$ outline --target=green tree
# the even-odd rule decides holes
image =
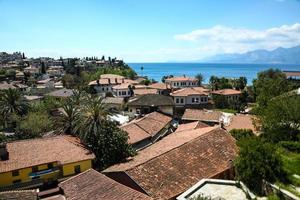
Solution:
[[[123,131],[115,124],[107,120],[108,111],[104,104],[102,104],[102,99],[98,97],[95,97],[90,99],[86,105],[82,108],[79,126],[80,134],[81,138],[87,146],[89,146],[96,156],[96,162],[99,168],[102,169],[110,165],[114,164],[123,160],[129,156],[133,155],[134,152],[132,148],[128,143],[128,135]]]
[[[300,136],[300,95],[290,95],[287,94],[271,99],[268,104],[259,114],[260,123],[261,123],[263,131],[263,136],[269,140],[269,141],[276,142],[284,140],[297,140]]]
[[[198,81],[198,85],[201,86],[203,81],[204,81],[204,76],[200,73],[198,73],[195,77]]]
[[[79,108],[75,103],[70,100],[69,100],[62,106],[63,111],[61,116],[57,118],[57,122],[59,129],[60,132],[68,134],[77,135],[78,133],[79,114]]]
[[[161,80],[163,84],[164,82],[165,84],[165,80],[169,78],[173,78],[175,76],[171,75],[165,75],[167,76],[163,76]]]
[[[250,129],[233,129],[228,132],[238,141],[245,138],[250,137],[256,136],[252,133],[254,132]]]
[[[53,127],[53,123],[49,116],[46,112],[41,113],[40,111],[39,113],[33,112],[29,112],[24,119],[20,121],[17,127],[17,131],[16,131],[18,140],[19,139],[25,139],[38,137],[42,136],[43,133],[50,131],[52,131]]]
[[[254,91],[258,105],[263,108],[265,106],[266,106],[270,99],[271,99],[276,96],[280,95],[288,91],[289,91],[290,87],[288,82],[284,73],[277,69],[268,69],[270,70],[263,71],[259,73],[258,74],[257,79],[253,80],[253,85]]]
[[[218,90],[219,89],[218,85],[219,79],[217,76],[211,76],[209,82],[210,86],[212,90]]]
[[[23,115],[27,113],[29,106],[29,105],[21,95],[21,93],[17,90],[13,89],[9,89],[1,92],[0,99],[0,113],[3,115],[8,116],[14,113],[15,113],[18,115]]]
[[[255,137],[249,137],[243,139],[238,142],[239,147],[240,147],[238,156],[235,160],[234,164],[236,171],[237,175],[237,179],[241,181],[247,185],[249,189],[253,191],[258,194],[263,194],[263,181],[267,181],[273,183],[277,180],[281,180],[285,177],[285,173],[282,168],[282,164],[279,155],[277,154],[275,146],[272,145],[263,141],[259,138]]]
[[[246,88],[247,82],[247,78],[245,77],[240,77],[232,82],[234,82],[234,88],[238,90],[244,90],[245,86]]]

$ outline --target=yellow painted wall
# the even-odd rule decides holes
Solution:
[[[64,178],[66,176],[74,175],[75,174],[75,170],[74,167],[78,165],[80,165],[81,172],[85,171],[91,168],[92,168],[92,161],[90,160],[84,160],[86,161],[77,162],[64,165],[63,165],[62,169],[63,167],[63,174]]]
[[[16,180],[20,179],[22,183],[23,182],[27,182],[32,180],[30,176],[29,178],[29,174],[33,171],[32,170],[31,166],[30,168],[26,168],[18,170],[19,171],[19,175],[17,176],[12,176],[12,172],[10,172],[0,173],[0,186],[4,186],[13,184],[13,181]],[[57,178],[59,174],[57,173],[53,173],[49,174],[41,176],[41,179],[46,180],[50,178],[56,179]],[[39,171],[48,169],[47,163],[43,165],[39,165],[38,168]],[[53,167],[57,167],[57,163],[53,163]]]
[[[28,175],[32,172],[32,168],[30,167],[30,168],[19,169],[19,175],[17,176],[12,176],[12,172],[10,172],[0,173],[0,186],[5,186],[12,185],[14,180],[20,179],[22,183],[23,182],[27,182],[32,180],[30,176]],[[76,174],[74,168],[76,165],[80,165],[81,172],[85,171],[88,169],[92,168],[92,162],[91,160],[87,160],[85,161],[78,162],[67,164],[63,166],[62,165],[63,175],[64,176],[68,176]],[[48,181],[48,179],[52,179],[55,180],[59,178],[60,174],[59,172],[54,172],[56,173],[44,174],[46,175],[41,175],[40,179],[45,180],[43,181]],[[39,171],[48,169],[47,163],[42,165],[39,165],[38,168]],[[59,166],[57,164],[57,163],[53,163],[53,167]]]

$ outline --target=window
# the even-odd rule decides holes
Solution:
[[[122,95],[126,95],[126,91],[122,91]]]
[[[178,105],[179,101],[179,98],[176,98],[176,102]]]
[[[195,102],[199,102],[199,98],[195,98]]]
[[[81,172],[80,165],[76,165],[74,168],[75,173],[77,174]]]
[[[12,176],[18,176],[19,175],[19,171],[18,170],[14,170],[13,172],[12,170]]]
[[[53,163],[50,163],[46,166],[48,166],[48,169],[52,169],[53,167]]]
[[[192,98],[192,103],[196,102],[195,101],[195,98]]]
[[[102,91],[104,91],[104,88],[102,88]]]
[[[181,99],[181,103],[183,104],[184,103],[184,99],[182,97]]]
[[[37,166],[33,166],[32,168],[32,172],[37,172],[38,171],[38,167]]]
[[[19,179],[16,180],[15,181],[14,179],[13,184],[20,183],[22,181]]]
[[[119,96],[121,96],[121,91],[119,91]]]

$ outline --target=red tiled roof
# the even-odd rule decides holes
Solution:
[[[153,94],[157,94],[158,93],[157,89],[134,89],[134,95],[138,95]]]
[[[194,121],[196,122],[192,122],[184,124],[180,124],[176,130],[176,132],[191,130],[197,129],[200,128],[208,127],[210,126],[200,121]]]
[[[104,74],[100,75],[100,78],[103,79],[117,79],[115,78],[120,79],[124,79],[124,76],[113,74]]]
[[[160,141],[145,149],[139,152],[139,154],[127,163],[116,165],[111,167],[103,172],[107,172],[126,171],[126,174],[132,179],[152,197],[155,199],[169,199],[175,197],[189,188],[203,178],[210,178],[225,171],[231,167],[231,162],[237,154],[237,147],[235,143],[235,139],[229,134],[221,128],[209,127],[187,131],[174,133],[164,138]],[[179,137],[184,138],[189,138],[182,142]],[[175,134],[177,140],[173,140]]]
[[[37,200],[38,198],[38,194],[36,190],[12,190],[14,191],[10,191],[0,192],[0,200]]]
[[[78,138],[69,136],[58,136],[54,137],[36,139],[23,140],[7,143],[7,148],[9,155],[9,159],[4,161],[0,161],[0,173],[34,166],[52,162],[59,162],[63,164],[71,163],[95,158],[94,154],[85,148]]]
[[[156,83],[149,85],[149,88],[161,90],[163,90],[167,89],[167,85],[164,83]]]
[[[171,96],[190,96],[195,95],[208,96],[208,94],[204,88],[203,89],[202,91],[199,87],[196,88],[184,88],[177,90],[172,93],[171,92]]]
[[[295,76],[300,77],[300,71],[283,71],[284,74],[288,77],[294,76],[293,77]]]
[[[128,87],[132,84],[128,83],[124,83],[117,85],[113,86],[113,89],[117,90],[124,89],[128,89]]]
[[[153,112],[151,113],[146,115],[142,118],[135,120],[134,120],[129,123],[122,126],[121,129],[127,132],[129,137],[129,144],[133,144],[140,141],[154,136],[166,126],[167,126],[167,124],[171,122],[172,118],[163,114],[157,112]]]
[[[59,186],[63,191],[67,199],[72,200],[89,200],[93,199],[110,200],[148,200],[153,199],[148,196],[142,193],[132,189],[115,181],[96,171],[92,169],[90,169],[59,184]]]
[[[229,131],[233,129],[249,129],[256,133],[257,131],[254,126],[253,123],[253,116],[249,115],[238,114],[231,117],[230,124],[224,128]]]
[[[220,90],[216,90],[211,92],[212,94],[227,95],[238,95],[242,94],[242,92],[238,90],[230,89],[224,89]]]
[[[209,110],[191,109],[186,109],[182,117],[183,120],[197,120],[211,122],[219,122],[221,115],[222,117],[222,112],[218,111]]]

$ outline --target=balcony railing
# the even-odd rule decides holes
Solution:
[[[60,171],[59,167],[54,167],[50,169],[49,169],[36,172],[33,172],[29,174],[29,177],[33,178],[38,177],[45,175],[46,175],[59,172]]]

